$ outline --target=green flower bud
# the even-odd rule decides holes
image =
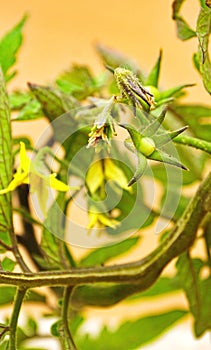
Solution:
[[[116,80],[118,88],[122,94],[122,97],[126,99],[135,107],[142,107],[146,110],[148,110],[152,107],[154,106],[154,97],[152,93],[143,87],[141,83],[137,77],[133,72],[129,70],[124,68],[119,67],[114,70],[114,76]]]

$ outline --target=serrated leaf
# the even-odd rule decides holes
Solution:
[[[41,118],[44,116],[43,113],[41,105],[36,99],[32,99],[22,108],[17,116],[14,120],[15,121],[22,121],[33,120]]]
[[[176,322],[183,318],[187,313],[186,311],[182,310],[173,310],[168,312],[144,317],[133,321],[128,321],[124,323],[114,332],[113,332],[106,327],[100,332],[99,336],[94,338],[88,335],[82,336],[78,339],[78,342],[80,349],[89,350],[95,349],[104,350],[112,349],[113,350],[133,350],[141,346],[150,342],[160,336]]]
[[[203,261],[199,259],[191,259],[188,253],[183,253],[179,258],[176,264],[181,285],[184,290],[189,303],[190,310],[193,315],[195,320],[194,327],[196,337],[200,337],[206,330],[211,329],[211,317],[210,319],[211,301],[210,297],[211,289],[211,277],[204,279],[200,279],[200,273],[201,269],[204,265]]]
[[[46,117],[51,121],[55,120],[58,117],[65,113],[74,108],[78,105],[76,100],[71,96],[69,96],[52,87],[48,86],[43,86],[36,84],[29,83],[28,85],[31,90],[36,98],[38,100],[42,107],[42,109]]]
[[[162,50],[160,50],[160,53],[157,61],[148,76],[145,82],[145,85],[148,86],[153,86],[158,87],[159,76],[160,72],[162,56]]]
[[[9,95],[9,99],[10,109],[13,110],[18,110],[20,109],[29,102],[31,98],[31,94],[27,92],[17,91],[15,91]]]
[[[2,73],[0,69],[0,189],[6,188],[11,180],[13,172],[12,165],[12,138],[11,133],[10,114],[8,98],[6,93],[4,79]],[[1,239],[5,244],[10,244],[9,231],[12,226],[12,221],[11,198],[11,194],[0,195],[0,233]]]
[[[211,9],[207,7],[205,8],[201,8],[198,18],[197,23],[196,31],[199,43],[198,56],[197,60],[198,59],[200,70],[202,77],[205,89],[210,93],[211,93],[211,62],[210,60],[208,48],[210,31],[211,15]]]
[[[27,17],[25,15],[22,20],[11,30],[4,36],[0,42],[0,65],[2,68],[2,70],[5,75],[7,81],[12,78],[15,74],[13,71],[13,73],[9,73],[9,69],[13,66],[16,61],[16,55],[22,43],[22,29],[26,21]]]
[[[57,86],[64,92],[68,94],[70,94],[80,100],[81,100],[91,95],[96,91],[97,91],[101,88],[101,84],[98,83],[101,81],[96,81],[92,74],[90,70],[87,66],[79,65],[76,64],[72,66],[70,70],[66,71],[59,76],[56,81]]]
[[[119,243],[106,247],[104,247],[96,249],[80,260],[79,265],[83,266],[87,266],[100,265],[107,262],[109,260],[122,254],[123,254],[133,247],[138,243],[139,239],[139,237],[133,237]]]

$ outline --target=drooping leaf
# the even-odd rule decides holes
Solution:
[[[192,30],[185,20],[181,17],[180,12],[181,7],[185,0],[175,0],[172,5],[173,13],[172,12],[172,17],[176,22],[177,29],[177,33],[178,37],[182,40],[187,40],[195,36],[196,36],[196,34],[194,30]]]
[[[160,53],[156,63],[155,64],[155,65],[152,69],[146,80],[145,85],[153,86],[158,87],[159,76],[160,72],[162,57],[162,50],[160,50]]]
[[[198,17],[196,31],[199,43],[198,56],[197,60],[198,59],[200,70],[202,77],[205,89],[210,93],[211,93],[211,63],[209,55],[208,47],[209,41],[211,17],[211,9],[207,7],[205,8],[206,7],[202,8],[201,9]]]
[[[27,18],[25,15],[20,22],[10,31],[1,39],[0,44],[0,65],[7,81],[11,79],[16,73],[15,71],[11,72],[10,73],[10,68],[13,66],[16,61],[16,55],[22,43],[22,30]]]
[[[80,349],[85,350],[97,349],[102,350],[109,350],[107,349],[118,350],[120,349],[125,350],[133,350],[143,345],[148,343],[157,338],[161,335],[175,323],[184,317],[188,313],[183,310],[173,310],[168,312],[155,315],[148,316],[132,321],[128,321],[124,323],[114,332],[110,330],[106,327],[103,328],[98,337],[92,337],[87,334],[79,337],[78,342]]]
[[[191,259],[188,253],[183,253],[179,258],[177,263],[178,275],[180,279],[181,286],[184,290],[189,303],[190,310],[194,317],[194,329],[196,337],[200,337],[205,331],[211,329],[211,321],[210,317],[211,303],[210,297],[211,289],[211,277],[203,279],[200,278],[200,273],[201,269],[204,265],[203,261],[199,259]]]
[[[6,93],[4,79],[2,73],[0,69],[0,189],[6,188],[11,180],[13,171],[12,166],[12,138],[11,133],[10,114],[8,98]],[[11,198],[11,194],[0,195],[0,234],[1,240],[7,244],[10,244],[9,231],[12,226],[12,219]]]
[[[105,263],[109,260],[111,259],[127,252],[137,244],[139,240],[139,237],[133,237],[119,243],[109,246],[96,249],[80,260],[79,265],[83,266],[87,266],[100,265]]]
[[[100,56],[105,66],[106,66],[110,67],[114,69],[118,67],[123,67],[131,70],[135,73],[140,76],[141,75],[139,67],[135,61],[127,57],[113,49],[107,47],[101,44],[97,44],[95,48],[96,48],[97,52]]]

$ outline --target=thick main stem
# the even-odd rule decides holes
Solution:
[[[171,260],[185,251],[193,244],[197,231],[201,221],[207,212],[211,210],[211,172],[202,183],[180,220],[175,225],[172,231],[154,251],[143,259],[130,263],[121,265],[83,268],[74,268],[68,271],[52,271],[36,273],[16,273],[0,272],[0,283],[25,287],[26,288],[31,288],[45,286],[67,286],[91,283],[110,282],[122,284],[123,283],[131,283],[139,287],[139,291],[145,290],[155,282],[163,269]]]

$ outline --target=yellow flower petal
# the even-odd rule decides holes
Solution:
[[[87,229],[90,229],[94,227],[97,223],[98,219],[98,215],[97,213],[89,212],[89,222],[87,226]]]
[[[3,194],[13,191],[20,185],[23,183],[29,183],[28,178],[28,174],[24,172],[20,173],[16,172],[14,175],[13,179],[9,184],[7,188],[5,189],[0,190],[0,195]]]
[[[29,172],[31,163],[31,161],[28,157],[26,152],[26,148],[24,143],[22,142],[20,142],[20,164],[19,168],[26,172]]]
[[[101,160],[97,161],[90,166],[86,176],[86,183],[89,189],[92,194],[95,193],[98,188],[103,184],[104,178]]]
[[[52,174],[48,177],[45,177],[45,181],[46,179],[48,183],[49,182],[50,187],[59,191],[65,192],[69,190],[71,188],[68,185],[57,179],[56,178],[56,174],[54,174],[56,173]]]
[[[108,158],[106,158],[105,161],[105,175],[106,179],[114,181],[117,184],[122,188],[130,192],[132,191],[132,187],[128,187],[128,180],[122,169],[117,166],[116,166],[114,162]]]

